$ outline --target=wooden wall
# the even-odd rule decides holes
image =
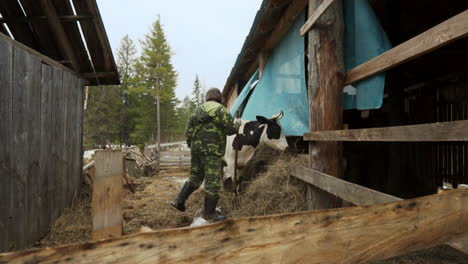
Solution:
[[[65,68],[43,64],[44,58],[14,41],[0,38],[0,251],[25,248],[32,245],[47,233],[51,225],[60,215],[65,207],[70,205],[80,186],[81,159],[82,153],[83,81]]]

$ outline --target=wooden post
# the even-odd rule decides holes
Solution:
[[[93,225],[92,234],[92,239],[94,240],[105,239],[115,237],[120,237],[122,234],[122,207],[121,205],[123,192],[122,189],[122,178],[124,173],[123,168],[123,155],[121,150],[103,150],[95,152],[95,165],[96,171],[93,183],[92,212]]]
[[[317,21],[308,34],[309,41],[308,46],[308,55],[309,59],[308,72],[309,112],[309,125],[310,131],[336,130],[342,129],[342,92],[344,79],[343,44],[344,27],[342,13],[342,0],[337,0],[329,7]],[[342,144],[338,142],[309,142],[309,167],[318,171],[341,178],[342,176]],[[309,184],[307,192],[307,201],[309,210],[336,207],[340,205],[338,198],[327,193]],[[320,0],[309,0],[309,15],[312,15],[321,2]]]

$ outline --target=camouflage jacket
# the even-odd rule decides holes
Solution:
[[[196,109],[191,116],[185,134],[187,139],[187,143],[191,149],[192,152],[199,153],[210,156],[223,156],[225,152],[226,140],[226,136],[234,134],[237,132],[237,127],[233,124],[233,119],[227,109],[217,102],[209,101]]]

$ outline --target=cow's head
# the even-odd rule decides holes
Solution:
[[[240,151],[245,155],[247,153],[245,160],[249,160],[255,151],[261,146],[268,146],[274,149],[282,151],[287,151],[288,145],[281,126],[279,122],[283,115],[283,111],[269,119],[263,116],[256,116],[257,121],[247,121],[243,120],[238,135],[232,140],[232,146],[234,150]],[[230,153],[228,147],[227,151]]]
[[[288,147],[288,144],[284,135],[283,130],[281,126],[279,121],[283,116],[283,111],[280,111],[280,113],[276,115],[272,116],[272,118],[268,119],[262,116],[256,116],[257,121],[262,125],[265,125],[265,128],[260,139],[261,143],[274,149],[282,151],[286,151]]]

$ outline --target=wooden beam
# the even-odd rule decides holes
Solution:
[[[320,17],[327,9],[333,2],[335,0],[325,0],[312,14],[308,19],[305,24],[301,27],[300,31],[300,35],[303,36],[310,30],[315,23]]]
[[[80,69],[79,73],[85,73],[94,72],[95,70],[92,66],[85,43],[85,41],[82,37],[77,22],[72,22],[68,23],[62,23],[65,31],[75,53],[79,61],[78,62]],[[58,14],[65,16],[73,16],[75,15],[71,1],[51,0]],[[87,80],[91,80],[93,85],[99,84],[95,78]],[[89,22],[87,19],[81,22]]]
[[[83,21],[80,24],[85,38],[88,44],[88,49],[96,72],[115,72],[114,76],[101,77],[109,83],[119,84],[120,80],[110,44],[105,29],[96,1],[97,0],[73,0],[73,2],[77,15],[92,16],[93,20]]]
[[[17,17],[8,19],[6,18],[0,18],[0,23],[21,23],[33,21],[44,21],[48,19],[46,16],[28,16],[26,17]],[[67,15],[65,16],[58,16],[59,20],[63,22],[74,22],[79,21],[90,20],[93,18],[90,16],[83,16],[71,15]]]
[[[263,73],[267,63],[269,56],[266,51],[263,50],[259,52],[257,59],[258,61],[259,77],[260,79],[263,75]]]
[[[422,142],[455,141],[468,141],[468,120],[464,120],[462,121],[455,121],[416,125],[361,129],[326,131],[310,132],[304,134],[304,140],[309,141],[375,141],[398,142]]]
[[[308,32],[308,40],[307,54],[309,59],[308,68],[309,127],[309,131],[318,131],[342,129],[342,115],[343,111],[342,104],[342,93],[344,77],[343,46],[343,38],[344,26],[342,14],[342,1],[334,1],[330,7],[330,11],[320,17],[319,21],[336,21],[326,27],[314,28]],[[342,146],[340,142],[309,142],[309,167],[336,177],[341,178],[343,174],[342,150]],[[341,201],[335,197],[313,186],[307,186],[307,203],[310,210],[334,207],[341,207]],[[310,0],[309,5],[309,14],[313,14],[316,9],[319,5],[320,0]]]
[[[316,170],[304,167],[297,167],[291,171],[291,175],[317,187],[323,190],[339,197],[356,205],[363,206],[400,201],[403,199],[383,193],[352,183],[342,180]]]
[[[13,24],[9,26],[10,32],[15,40],[22,43],[27,46],[33,49],[38,49],[37,44],[34,38],[34,34],[29,25],[27,24]],[[18,17],[24,17],[23,11],[21,7],[17,1],[10,1],[0,0],[0,13],[4,18],[8,19],[12,19]]]
[[[279,21],[277,21],[275,30],[272,32],[266,41],[263,48],[265,49],[267,53],[271,50],[274,49],[287,33],[301,13],[304,10],[308,3],[308,0],[294,0],[290,5],[284,13],[284,14]]]
[[[47,16],[49,25],[53,33],[59,48],[60,48],[62,55],[66,58],[71,61],[71,65],[73,69],[77,72],[79,72],[79,68],[78,61],[75,54],[73,50],[70,42],[66,34],[59,18],[58,17],[56,10],[53,4],[48,0],[41,0],[41,2],[44,12]]]
[[[291,171],[291,175],[306,182],[356,205],[361,206],[367,206],[382,203],[387,203],[401,201],[403,199],[352,183],[334,177],[320,172],[319,171],[303,167],[297,167]],[[446,243],[452,247],[468,254],[468,236],[450,241]]]
[[[147,263],[185,263],[192,262],[215,263],[340,263],[344,264],[362,263],[404,254],[413,251],[435,246],[455,238],[468,234],[468,189],[414,199],[364,207],[354,207],[308,212],[228,220],[200,227],[172,229],[132,235],[117,239],[22,252],[1,254],[0,262],[11,263],[32,263],[39,260],[46,263],[58,262],[91,263],[126,263],[130,262]]]
[[[468,10],[465,11],[447,20],[417,36],[366,62],[348,71],[346,76],[345,85],[350,84],[369,77],[384,71],[388,70],[405,62],[423,55],[435,49],[439,48],[468,35]]]
[[[113,72],[97,72],[95,73],[83,73],[82,76],[87,79],[98,78],[102,78],[115,76],[117,74]]]
[[[121,150],[101,150],[95,152],[95,168],[96,172],[93,180],[92,215],[93,222],[92,239],[95,240],[119,237],[122,235],[122,226],[123,222],[122,215],[122,198],[123,194],[122,187],[122,178],[124,175],[123,166],[123,155]]]

